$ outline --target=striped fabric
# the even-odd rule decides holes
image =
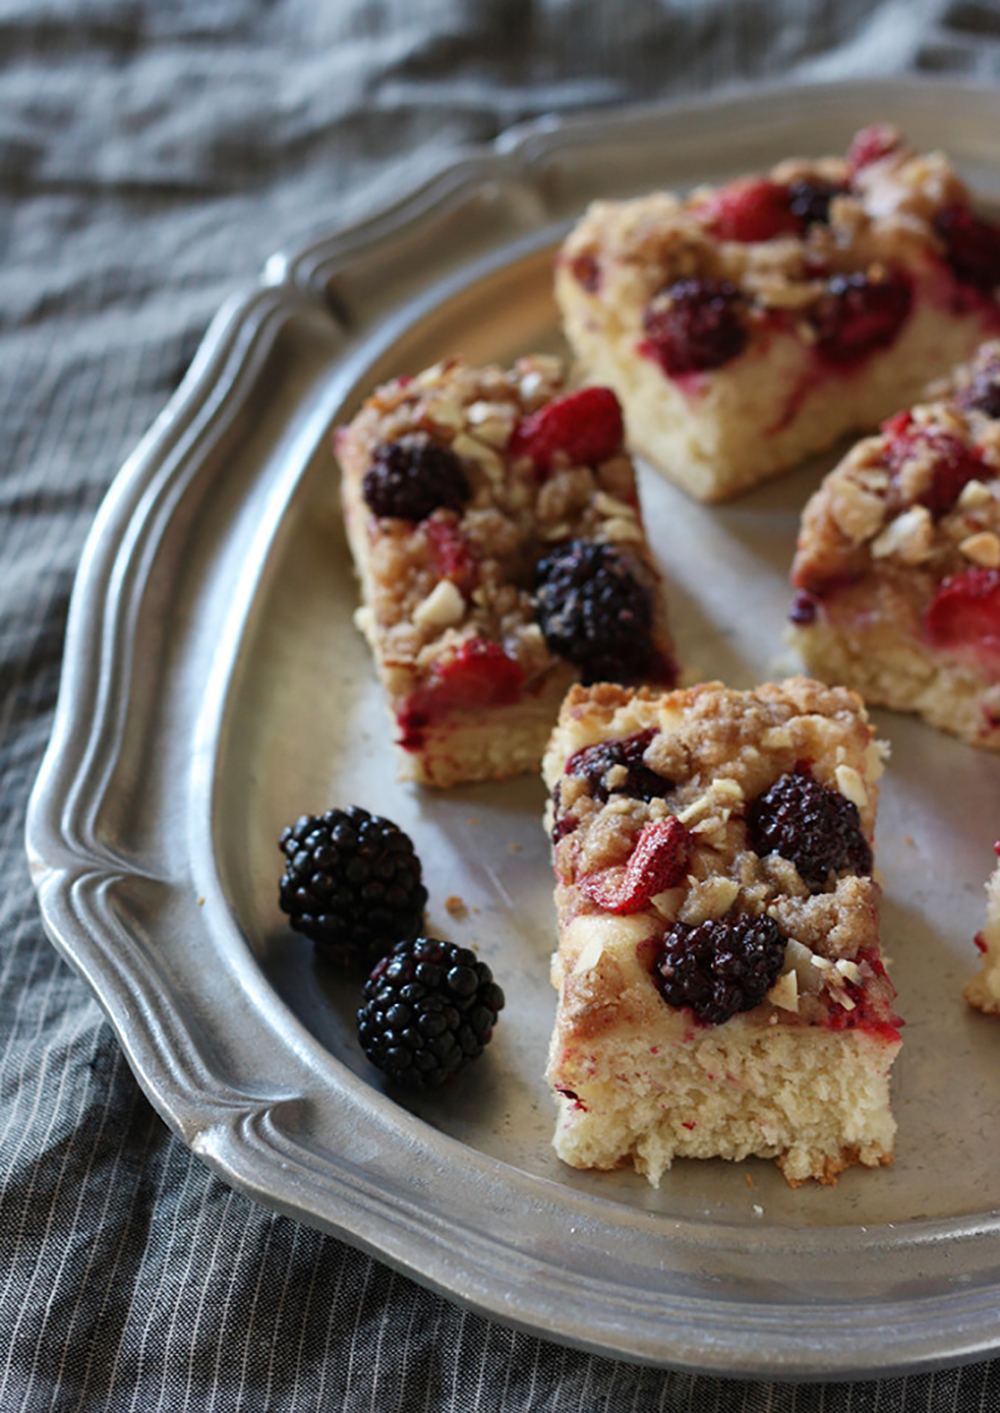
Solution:
[[[751,1384],[665,1373],[560,1347],[475,1317],[341,1244],[262,1209],[223,1186],[163,1127],[141,1095],[96,1003],[43,937],[22,844],[25,804],[51,725],[69,588],[88,523],[121,460],[176,386],[213,312],[270,254],[370,208],[451,144],[490,138],[511,122],[537,113],[704,89],[733,77],[773,77],[794,69],[823,77],[913,69],[1000,74],[1000,12],[976,0],[703,0],[346,0],[319,6],[312,0],[0,0],[0,188],[3,214],[0,277],[0,1344],[0,1411],[371,1410],[559,1410],[863,1410],[1000,1408],[1000,1362],[902,1379],[830,1387]]]

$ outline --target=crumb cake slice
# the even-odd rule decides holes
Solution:
[[[918,405],[887,420],[878,436],[861,440],[826,478],[804,511],[791,577],[797,594],[791,610],[791,635],[810,670],[821,678],[853,687],[870,702],[920,714],[927,722],[979,746],[1000,750],[1000,341],[991,341]]]
[[[964,989],[965,1000],[972,1006],[988,1014],[1000,1015],[1000,861],[995,866],[986,886],[987,896],[986,920],[982,930],[974,939],[982,955],[982,964],[979,973],[969,981]],[[994,846],[995,853],[1000,857],[1000,840]]]
[[[538,767],[562,698],[573,681],[674,682],[676,671],[657,572],[645,537],[632,462],[622,449],[622,413],[613,392],[595,387],[566,392],[558,359],[535,356],[522,359],[509,371],[448,360],[412,378],[401,377],[377,390],[350,424],[335,433],[347,530],[365,601],[357,620],[371,643],[402,755],[401,777],[441,787],[468,780],[501,778]]]
[[[547,1072],[560,1109],[554,1146],[562,1159],[575,1167],[606,1169],[632,1162],[654,1185],[676,1157],[776,1158],[788,1182],[832,1181],[847,1165],[891,1162],[895,1129],[889,1098],[889,1073],[901,1041],[891,1007],[895,993],[879,958],[878,887],[872,877],[872,841],[881,753],[857,696],[801,677],[739,693],[716,683],[666,693],[603,684],[570,690],[542,766],[550,790],[559,938],[552,976],[560,995]]]
[[[875,125],[857,134],[846,157],[783,161],[768,174],[695,191],[684,200],[667,193],[593,205],[567,239],[557,262],[556,291],[568,339],[587,378],[614,388],[623,403],[630,446],[699,500],[720,501],[825,448],[847,432],[870,429],[1000,329],[1000,229],[972,212],[969,193],[941,153],[917,154],[890,128]]]

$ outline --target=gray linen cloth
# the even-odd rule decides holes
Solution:
[[[266,257],[370,209],[464,142],[490,139],[512,122],[538,114],[704,90],[734,79],[859,75],[918,69],[988,78],[1000,73],[1000,10],[978,0],[704,0],[339,0],[0,0],[0,448],[0,1319],[0,1411],[35,1410],[478,1410],[863,1409],[1000,1408],[1000,1362],[874,1383],[792,1387],[666,1373],[561,1347],[474,1316],[338,1242],[271,1213],[225,1187],[166,1130],[140,1093],[96,1002],[44,939],[23,853],[24,806],[50,730],[68,597],[85,532],[119,464],[174,389],[220,301],[254,276]]]

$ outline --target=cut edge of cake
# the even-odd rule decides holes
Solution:
[[[986,916],[983,928],[976,936],[975,941],[981,953],[982,964],[979,972],[966,985],[963,993],[967,1003],[986,1014],[1000,1016],[1000,862],[998,860],[986,884],[987,900]],[[1000,856],[1000,840],[994,846],[994,851]]]

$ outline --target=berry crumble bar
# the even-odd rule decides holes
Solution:
[[[624,202],[594,204],[566,240],[557,264],[556,291],[569,341],[587,377],[615,388],[624,406],[630,446],[692,495],[707,502],[724,499],[829,446],[848,431],[871,428],[1000,329],[1000,229],[972,212],[969,193],[941,154],[916,154],[892,128],[876,125],[857,134],[846,157],[784,161],[765,176],[746,177],[721,187],[696,189],[686,200],[664,192]]]
[[[964,990],[965,999],[971,1005],[988,1014],[1000,1015],[1000,861],[995,866],[986,886],[987,896],[986,922],[981,932],[976,935],[975,942],[982,955],[982,964],[980,972],[968,982]],[[1000,857],[1000,840],[994,846],[995,853]]]
[[[892,1160],[895,1126],[889,1106],[889,1070],[901,1042],[891,1004],[895,994],[879,957],[878,888],[872,877],[872,839],[882,755],[857,696],[798,677],[743,693],[712,683],[667,693],[602,684],[570,690],[545,757],[560,943],[552,971],[560,995],[547,1073],[560,1109],[554,1146],[562,1159],[575,1167],[607,1169],[632,1162],[655,1185],[675,1157],[776,1158],[788,1182],[831,1181],[849,1164],[878,1165]]]
[[[928,722],[979,746],[1000,750],[1000,341],[992,341],[927,396],[926,401],[885,421],[879,435],[861,440],[826,478],[804,511],[793,570],[792,636],[810,669],[821,678],[853,687],[870,702],[920,714]]]
[[[358,622],[372,645],[402,755],[402,777],[437,786],[507,776],[537,768],[564,694],[573,681],[610,680],[672,684],[676,675],[659,578],[645,538],[632,463],[623,450],[623,419],[615,394],[600,387],[565,392],[560,361],[535,355],[521,360],[509,371],[493,366],[476,369],[454,359],[380,387],[335,438],[348,536],[364,594]]]

